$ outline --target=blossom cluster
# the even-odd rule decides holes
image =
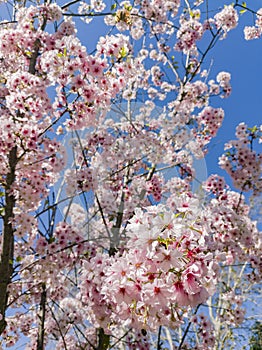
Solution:
[[[229,5],[224,7],[221,11],[214,16],[216,27],[217,25],[218,29],[222,29],[224,33],[222,38],[225,38],[226,34],[237,26],[239,18],[236,9],[232,6],[234,5]]]
[[[261,171],[262,157],[253,150],[253,143],[259,136],[260,130],[256,127],[252,128],[248,128],[246,124],[242,123],[237,127],[236,132],[237,140],[233,140],[225,145],[225,153],[220,158],[219,163],[222,168],[226,170],[233,179],[235,187],[243,191],[253,190],[255,194],[261,193]]]
[[[215,136],[218,130],[222,124],[222,122],[224,118],[224,113],[223,109],[219,108],[213,108],[209,106],[210,107],[205,107],[199,114],[197,117],[199,121],[200,129],[197,134],[197,138],[202,150],[204,146],[210,142],[211,138]]]
[[[185,53],[192,51],[196,49],[195,44],[196,41],[201,39],[203,34],[203,27],[200,21],[200,14],[198,13],[194,13],[189,20],[181,16],[180,23],[180,28],[177,32],[177,38],[178,40],[175,46],[175,49],[179,51],[183,51]]]
[[[256,15],[256,19],[255,26],[245,26],[244,31],[245,39],[247,40],[251,40],[259,38],[262,34],[262,19],[261,21],[262,15],[262,8],[261,8],[257,11]]]
[[[175,214],[163,206],[148,207],[146,211],[136,209],[135,213],[126,229],[126,234],[129,238],[126,251],[122,254],[118,254],[105,260],[101,255],[83,262],[81,293],[84,304],[91,306],[97,323],[101,326],[122,320],[127,327],[156,329],[159,324],[174,327],[180,322],[175,307],[195,306],[204,302],[213,292],[217,274],[217,267],[213,260],[212,254],[206,252],[204,234],[194,227],[194,213],[190,214],[188,220],[186,214],[189,210],[179,212]],[[96,272],[99,265],[100,273]]]

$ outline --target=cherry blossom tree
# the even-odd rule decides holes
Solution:
[[[1,345],[5,348],[18,347],[23,341],[24,349],[98,349],[228,349],[238,342],[238,332],[233,331],[245,322],[247,295],[254,296],[261,282],[262,262],[261,234],[256,223],[250,216],[250,205],[261,193],[261,155],[256,151],[261,139],[262,127],[242,123],[236,127],[236,139],[227,142],[218,163],[233,184],[231,189],[224,177],[213,173],[201,182],[195,167],[196,161],[204,158],[224,119],[224,109],[211,106],[213,98],[228,98],[231,92],[230,73],[223,71],[214,77],[207,58],[218,40],[226,40],[229,31],[237,27],[241,13],[252,12],[256,21],[246,27],[243,34],[247,40],[258,38],[262,35],[261,9],[253,9],[238,1],[208,10],[208,1],[151,0],[119,1],[92,0],[85,2],[74,0],[68,3],[22,1],[1,2],[4,19],[0,23],[0,115],[1,203],[0,316]],[[102,33],[92,49],[92,25],[96,22]],[[84,25],[85,35],[79,34]]]

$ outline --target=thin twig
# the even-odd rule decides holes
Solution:
[[[161,342],[161,332],[162,328],[160,324],[158,331],[157,347],[157,350],[161,350],[162,345]]]
[[[189,321],[187,326],[184,332],[183,336],[179,345],[178,350],[181,350],[182,348],[182,346],[189,331],[190,327],[192,323],[192,321]],[[196,308],[193,314],[196,315],[200,306],[202,305],[200,303]]]

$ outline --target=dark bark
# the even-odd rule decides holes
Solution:
[[[14,229],[11,220],[14,215],[15,199],[11,191],[15,180],[15,171],[18,159],[17,156],[17,148],[16,146],[11,149],[8,157],[9,163],[9,171],[6,176],[5,193],[5,197],[6,201],[5,210],[3,218],[3,224],[2,243],[1,247],[0,270],[0,311],[2,319],[0,321],[0,335],[4,331],[6,326],[5,315],[6,310],[8,301],[8,286],[11,281],[12,277],[13,270],[14,248]]]
[[[162,327],[160,325],[158,331],[157,346],[157,350],[161,350],[162,347],[161,336]]]
[[[103,328],[99,328],[98,333],[98,337],[99,343],[97,349],[98,350],[107,350],[109,348],[110,336],[111,335],[105,334],[105,333]]]
[[[37,350],[44,350],[44,342],[45,326],[45,322],[46,304],[46,287],[44,283],[42,285],[42,289],[40,305],[40,325],[38,334],[37,345]]]

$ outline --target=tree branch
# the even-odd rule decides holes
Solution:
[[[161,343],[161,332],[162,328],[160,325],[158,331],[157,346],[157,350],[161,350],[161,346],[162,348]]]
[[[181,350],[182,348],[182,346],[189,331],[190,327],[192,323],[193,322],[189,321],[184,333],[178,348],[178,350]],[[194,314],[195,315],[196,315],[198,310],[201,305],[200,303],[196,308]]]

